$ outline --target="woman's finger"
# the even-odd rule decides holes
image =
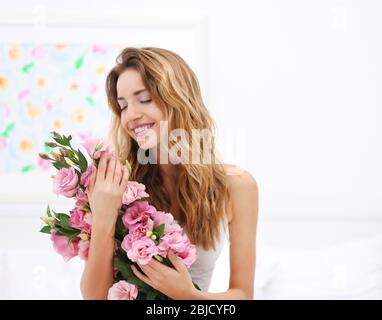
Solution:
[[[105,175],[107,163],[107,155],[103,154],[100,159],[97,172],[97,181],[98,179],[102,181],[105,179]]]
[[[154,287],[154,286],[151,280],[146,276],[139,271],[138,270],[133,264],[131,267],[131,268],[133,271],[133,272],[137,277],[139,279],[152,287]]]
[[[170,261],[174,267],[178,272],[182,272],[187,271],[187,269],[185,265],[183,263],[178,257],[171,249],[168,253],[168,257]]]
[[[122,175],[120,186],[121,190],[124,192],[126,189],[128,184],[129,178],[129,173],[126,167],[124,166],[123,165],[121,169],[123,174]]]
[[[116,162],[114,178],[113,182],[119,186],[121,181],[122,176],[123,174],[121,165],[119,161],[117,160]]]
[[[148,265],[144,265],[138,264],[139,266],[146,276],[147,276],[152,280],[156,279],[157,277],[157,273],[153,268]]]
[[[105,180],[107,180],[109,182],[113,182],[115,170],[116,160],[114,157],[110,157],[109,160],[106,173],[106,176]]]
[[[94,166],[93,171],[91,175],[89,180],[88,191],[91,192],[92,192],[93,189],[96,181],[97,171],[97,170]]]

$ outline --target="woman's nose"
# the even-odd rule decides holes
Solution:
[[[130,121],[138,119],[142,117],[142,115],[140,111],[133,105],[135,104],[132,104],[128,106],[127,109],[123,115],[125,116],[125,121],[130,122]]]

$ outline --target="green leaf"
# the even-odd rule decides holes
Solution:
[[[66,236],[70,238],[72,238],[76,236],[82,232],[80,230],[76,230],[74,229],[70,230],[62,228],[58,228],[57,230],[56,228],[56,234],[62,236]]]
[[[64,228],[69,230],[72,229],[69,224],[69,222],[70,216],[67,215],[63,213],[59,213],[56,215],[60,222],[60,225]]]
[[[47,211],[46,212],[48,216],[48,217],[52,217],[51,212],[49,204],[47,207]]]
[[[65,141],[58,135],[59,136],[55,135],[52,137],[55,142],[61,145],[66,146]]]
[[[160,240],[164,233],[165,224],[160,224],[160,225],[156,227],[153,231],[157,236],[159,238],[156,240]]]
[[[88,166],[88,164],[87,160],[81,151],[78,148],[77,153],[79,159],[79,163],[81,168],[81,172],[87,171],[86,170]]]
[[[68,138],[71,136],[67,136],[63,135],[63,139],[64,143],[66,146],[70,146],[70,142],[71,138]]]
[[[154,299],[158,296],[158,292],[154,290],[149,290],[147,293],[146,299],[149,300],[156,300]]]
[[[77,170],[75,170],[76,173],[78,177],[78,181],[81,181],[81,172],[80,172]]]
[[[120,248],[120,244],[119,243],[119,248],[116,252],[116,255],[119,260],[124,263],[129,264],[130,261],[127,256],[125,251],[124,250]]]
[[[117,219],[116,224],[115,235],[116,239],[122,240],[126,234],[127,232],[123,224],[122,217],[120,214]]]
[[[123,276],[128,282],[136,285],[144,290],[148,291],[151,287],[136,277],[131,269],[131,266],[119,260],[116,261],[116,266],[118,270],[122,273]]]
[[[77,237],[81,232],[79,229],[76,233],[71,234],[67,237],[69,237],[69,240],[73,240],[72,239]]]
[[[62,169],[63,168],[69,168],[70,166],[66,163],[62,163],[55,161],[56,162],[52,162],[53,166],[58,170]]]
[[[39,231],[43,233],[50,234],[51,232],[51,227],[49,226],[45,226]]]

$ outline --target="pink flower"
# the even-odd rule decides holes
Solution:
[[[169,225],[173,223],[174,221],[172,214],[163,212],[164,211],[157,211],[153,214],[154,226],[156,227],[160,225],[161,224]]]
[[[153,256],[158,254],[158,249],[155,244],[155,242],[151,239],[147,237],[132,242],[131,247],[127,250],[125,250],[125,238],[122,244],[122,247],[126,252],[129,259],[134,262],[138,262],[140,264],[147,264],[151,260]]]
[[[186,236],[178,232],[170,232],[172,233],[167,233],[162,237],[158,246],[159,253],[163,256],[167,256],[167,252],[171,249],[174,251],[179,252],[186,250],[187,246],[186,241]]]
[[[86,260],[87,260],[88,256],[89,249],[90,245],[90,241],[88,240],[80,240],[78,244],[79,252],[78,250],[78,255],[81,259]]]
[[[70,211],[71,215],[70,216],[69,223],[71,227],[79,229],[83,226],[83,220],[84,212],[76,207],[74,209]]]
[[[75,197],[76,201],[75,206],[81,209],[83,209],[88,206],[88,197],[86,193],[83,190],[79,189]]]
[[[146,236],[147,231],[152,230],[153,230],[154,224],[151,218],[148,218],[147,221],[135,225],[135,228],[132,228],[129,232],[136,235],[136,237],[141,237]]]
[[[51,239],[53,246],[54,250],[58,253],[62,255],[65,262],[69,261],[72,258],[78,255],[78,238],[74,238],[71,242],[67,236],[57,236],[56,233],[57,233],[55,229],[51,229]]]
[[[84,211],[76,207],[74,209],[70,211],[71,215],[70,214],[69,225],[72,227],[80,230],[83,232],[87,233],[91,233],[91,227],[89,223],[88,222],[90,221],[85,221],[86,216]]]
[[[101,149],[96,151],[93,156],[93,159],[98,159],[102,157],[104,153],[108,154],[110,156],[115,157],[115,152],[113,148],[112,148],[110,144],[106,144],[102,146]]]
[[[92,225],[92,214],[91,212],[87,212],[86,214],[85,212],[84,218],[84,222],[90,226]]]
[[[85,147],[86,150],[90,157],[92,157],[95,149],[97,145],[100,141],[100,139],[94,138],[86,138],[88,139],[84,139],[84,141],[80,144]]]
[[[145,185],[142,184],[135,181],[129,181],[128,184],[127,188],[123,195],[122,202],[123,204],[128,205],[135,201],[140,199],[144,197],[148,197],[149,196],[145,191]]]
[[[88,138],[82,142],[82,146],[84,146],[88,153],[91,158],[95,160],[101,158],[101,156],[105,153],[112,155],[116,152],[112,149],[110,144],[104,144],[101,139],[92,138]],[[95,149],[97,148],[98,150]]]
[[[191,268],[190,267],[195,261],[197,257],[196,247],[189,242],[189,244],[184,251],[180,252],[175,252],[175,253],[180,259],[187,268]]]
[[[175,222],[173,215],[170,213],[166,213],[162,211],[157,211],[153,213],[152,218],[154,221],[154,227],[156,227],[162,224],[165,224],[164,233],[180,232],[183,230],[182,229],[179,224]]]
[[[129,233],[129,234],[125,236],[121,244],[122,249],[127,252],[131,250],[132,246],[133,243],[138,240],[142,238],[143,237],[136,237],[136,235]]]
[[[177,255],[188,269],[195,261],[197,257],[196,251],[196,247],[191,243],[187,235],[183,233],[176,232],[172,232],[166,234],[162,237],[158,246],[158,251],[161,256],[166,257],[170,249]]]
[[[96,169],[95,165],[93,164],[87,168],[87,169],[81,176],[81,178],[80,182],[86,189],[88,186],[90,181],[90,177],[92,174]]]
[[[132,231],[136,229],[140,223],[145,223],[150,216],[156,211],[155,207],[151,206],[147,201],[138,201],[133,203],[130,207],[126,209],[125,213],[122,218],[123,223],[125,227],[129,229],[129,231]]]
[[[78,176],[74,168],[70,167],[71,168],[63,168],[58,171],[54,178],[53,185],[53,190],[56,194],[65,196],[66,197],[72,197],[77,193],[78,187],[78,180],[79,182]]]
[[[129,231],[129,234],[124,238],[122,243],[122,247],[126,252],[131,249],[133,242],[134,242],[145,237],[146,237],[147,230],[148,231],[153,229],[153,222],[150,218],[145,222],[147,223],[142,223],[138,224],[137,228],[131,231]]]
[[[123,280],[121,280],[113,285],[109,290],[108,295],[108,300],[132,300],[136,299],[138,294],[138,290],[136,286]]]

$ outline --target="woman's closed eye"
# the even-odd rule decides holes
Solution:
[[[121,110],[121,112],[125,110],[128,106],[127,104],[120,104]],[[147,99],[149,100],[141,101],[139,102],[143,104],[148,103],[152,101],[152,99]]]

